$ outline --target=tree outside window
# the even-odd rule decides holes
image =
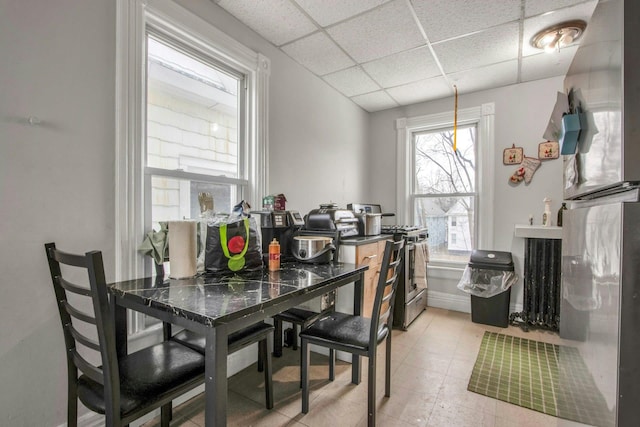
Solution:
[[[414,201],[415,217],[419,223],[429,228],[429,238],[430,258],[434,261],[455,261],[466,262],[475,244],[476,235],[475,214],[477,201],[476,180],[476,124],[457,129],[456,151],[454,151],[454,133],[452,128],[425,131],[413,133],[415,170],[415,177],[413,195]]]

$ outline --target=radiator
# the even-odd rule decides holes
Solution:
[[[538,327],[558,331],[560,315],[561,262],[561,239],[549,239],[527,238],[525,245],[524,281],[523,304],[523,312],[513,313],[509,317],[512,324],[519,325],[526,331],[531,327]]]

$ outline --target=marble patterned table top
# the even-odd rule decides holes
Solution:
[[[226,275],[203,275],[186,279],[175,279],[151,277],[108,284],[111,293],[123,299],[164,311],[168,311],[177,316],[210,326],[220,323],[226,323],[232,320],[273,306],[287,299],[306,294],[323,287],[350,278],[354,279],[368,267],[344,263],[328,264],[309,264],[293,262],[283,263],[280,270],[270,273],[266,268],[257,271]]]

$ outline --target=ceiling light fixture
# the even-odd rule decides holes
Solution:
[[[538,32],[531,40],[531,45],[537,48],[546,50],[544,52],[553,52],[561,50],[559,49],[569,45],[580,38],[586,27],[586,22],[581,20],[573,20],[557,24]]]

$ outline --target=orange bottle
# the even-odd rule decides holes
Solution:
[[[280,269],[280,245],[278,241],[274,238],[272,242],[270,243],[269,248],[269,271],[276,271]]]

